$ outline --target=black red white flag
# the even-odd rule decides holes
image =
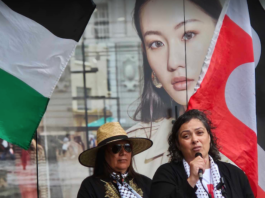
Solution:
[[[248,178],[255,197],[265,197],[265,183],[262,178],[264,174],[265,166],[259,163],[262,156],[264,156],[264,149],[258,143],[256,115],[255,75],[255,66],[259,63],[258,68],[264,62],[260,57],[260,52],[256,50],[259,43],[257,34],[253,30],[251,26],[249,12],[252,13],[251,9],[254,7],[251,0],[249,4],[250,11],[248,9],[247,0],[228,0],[225,4],[217,25],[208,54],[204,63],[198,85],[196,88],[196,92],[190,99],[188,109],[202,109],[211,111],[211,118],[217,128],[215,133],[220,141],[221,152],[243,170],[246,174]],[[257,105],[257,112],[260,107]],[[260,103],[257,97],[257,103]],[[264,133],[264,127],[261,133]],[[263,91],[264,94],[264,87],[262,87]]]

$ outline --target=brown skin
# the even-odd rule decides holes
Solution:
[[[118,173],[126,173],[131,163],[132,155],[132,153],[129,153],[125,151],[123,147],[122,148],[120,152],[116,154],[113,154],[111,149],[113,144],[121,144],[130,143],[127,141],[118,141],[113,143],[112,143],[108,145],[107,146],[105,154],[105,157],[106,161],[113,170]]]
[[[203,173],[206,169],[210,168],[209,157],[208,153],[210,148],[210,143],[211,139],[209,134],[201,121],[197,119],[191,119],[189,122],[185,123],[180,127],[178,135],[179,137],[178,147],[181,151],[183,155],[185,160],[187,161],[190,166],[190,175],[188,179],[187,180],[189,184],[194,188],[196,184],[199,179],[198,173],[199,169],[203,169]],[[198,152],[202,153],[202,157],[199,156],[195,158],[195,154]]]

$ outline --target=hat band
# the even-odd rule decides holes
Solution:
[[[120,135],[118,136],[114,136],[106,139],[102,141],[97,145],[100,146],[107,144],[107,143],[116,139],[126,139],[129,137],[125,135]]]

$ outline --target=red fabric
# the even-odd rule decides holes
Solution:
[[[27,163],[30,161],[29,152],[29,151],[23,149],[21,152],[21,161],[23,169],[24,170],[26,170]]]
[[[210,110],[211,114],[210,117],[217,129],[215,131],[216,135],[219,140],[218,142],[221,147],[220,151],[239,166],[246,174],[249,180],[252,189],[255,196],[257,195],[258,185],[258,175],[257,152],[257,138],[256,133],[235,117],[232,114],[227,107],[225,99],[225,88],[227,80],[234,69],[243,64],[251,62],[254,62],[252,38],[226,15],[223,22],[220,32],[212,57],[210,65],[200,87],[197,91],[191,98],[188,105],[188,110],[193,109]],[[259,189],[259,193],[262,191],[264,195],[259,195],[259,197],[265,197],[264,191]]]
[[[21,198],[36,198],[37,196],[37,185],[36,187],[37,182],[36,167],[34,164],[33,167],[31,161],[30,156],[32,151],[24,150],[22,150],[21,153],[21,164],[17,164],[16,168],[17,178],[19,185],[21,196]],[[21,167],[22,164],[22,169]],[[26,180],[24,179],[27,178]]]
[[[214,190],[213,184],[208,184],[207,186],[209,194],[213,197],[211,198],[214,198],[213,190]]]

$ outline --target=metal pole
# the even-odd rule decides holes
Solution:
[[[87,142],[87,146],[89,149],[89,144],[88,137],[89,139],[88,123],[87,105],[87,95],[86,78],[86,74],[85,70],[86,72],[85,63],[85,37],[83,34],[82,45],[82,53],[83,69],[83,77],[84,93],[84,98],[85,114],[85,127],[87,136],[86,140]]]
[[[105,96],[103,100],[104,106],[103,110],[104,116],[104,123],[106,123],[106,117],[107,119],[106,110],[106,101]]]
[[[35,132],[36,136],[36,168],[37,182],[37,197],[39,198],[39,181],[38,166],[38,140],[37,131]]]
[[[52,197],[51,196],[50,180],[50,172],[49,161],[48,146],[47,130],[46,118],[46,114],[44,114],[43,119],[43,121],[44,131],[43,131],[45,135],[44,134],[45,142],[45,151],[46,151],[45,155],[45,159],[48,159],[46,160],[45,160],[46,170],[47,180],[48,194],[48,198]]]
[[[115,61],[116,77],[116,81],[117,97],[117,104],[118,118],[118,122],[120,122],[120,108],[119,93],[119,87],[118,72],[118,57],[117,52],[118,54],[117,49],[118,51],[117,44],[115,44]]]
[[[83,77],[84,93],[84,97],[85,113],[85,124],[86,136],[87,148],[90,148],[89,140],[87,139],[89,139],[88,122],[87,105],[87,93],[86,80],[86,76],[85,59],[85,37],[83,34],[82,47],[82,53],[83,69]],[[90,176],[92,173],[92,171],[89,167],[88,172]]]

